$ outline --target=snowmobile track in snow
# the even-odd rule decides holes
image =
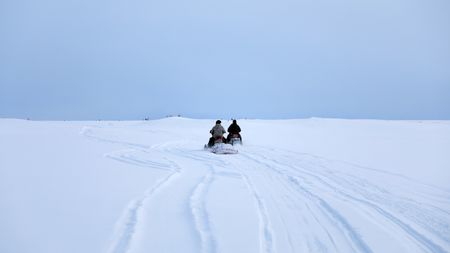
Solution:
[[[246,184],[248,194],[253,198],[255,211],[259,224],[259,253],[290,252],[359,252],[368,253],[377,252],[376,247],[369,238],[362,235],[368,230],[364,227],[355,227],[348,208],[360,218],[370,217],[382,226],[390,227],[396,233],[393,238],[407,244],[408,249],[415,251],[441,253],[449,252],[450,242],[450,212],[435,203],[444,203],[449,193],[441,189],[416,182],[403,176],[341,161],[336,161],[313,155],[281,150],[276,151],[262,147],[244,147],[245,151],[233,157],[217,156],[198,150],[188,150],[184,148],[186,141],[178,141],[149,147],[141,144],[112,140],[96,134],[102,130],[85,127],[82,131],[82,135],[93,140],[117,144],[129,148],[105,154],[108,158],[131,165],[167,171],[168,175],[153,186],[139,199],[132,201],[119,222],[119,229],[111,248],[111,253],[139,252],[143,240],[135,242],[136,233],[144,233],[149,226],[140,219],[151,220],[145,210],[160,207],[162,199],[158,200],[152,198],[158,194],[182,194],[177,196],[182,202],[171,203],[180,208],[184,205],[190,212],[193,223],[190,229],[188,217],[173,217],[174,221],[178,219],[197,236],[198,243],[192,242],[196,252],[209,253],[218,252],[218,244],[221,238],[214,234],[213,224],[207,205],[209,189],[217,177],[230,176]],[[386,185],[372,183],[369,178],[363,178],[358,174],[362,171],[373,176],[386,179]],[[388,187],[390,178],[405,185],[394,192]],[[173,181],[176,176],[178,185],[182,184],[189,192],[185,194],[174,189]],[[417,199],[402,197],[403,191],[415,191]],[[179,165],[180,161],[189,162],[190,171]],[[382,231],[379,227],[373,225],[373,231]],[[154,241],[159,238],[148,238]],[[137,230],[138,224],[142,229]]]

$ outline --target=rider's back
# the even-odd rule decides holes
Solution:
[[[228,132],[231,133],[236,133],[236,134],[241,132],[241,130],[239,126],[240,125],[238,125],[234,123],[230,125],[228,129]]]
[[[222,125],[218,124],[216,124],[211,130],[210,132],[212,133],[213,137],[222,137],[225,132],[225,130]]]

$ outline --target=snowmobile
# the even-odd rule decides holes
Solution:
[[[236,154],[239,152],[230,144],[228,144],[224,143],[224,139],[223,137],[219,137],[214,139],[214,142],[211,146],[211,143],[205,144],[204,149],[216,154]]]
[[[229,139],[228,143],[234,146],[234,145],[238,144],[242,145],[242,142],[239,134],[232,134],[230,133]]]

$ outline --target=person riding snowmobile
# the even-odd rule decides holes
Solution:
[[[209,139],[208,146],[210,147],[214,145],[215,141],[221,139],[222,141],[222,142],[226,143],[226,139],[223,136],[224,133],[226,133],[225,130],[221,124],[221,121],[217,119],[216,124],[210,131],[210,132],[212,135],[213,136]]]
[[[240,134],[241,130],[241,129],[237,123],[236,119],[235,121],[234,119],[233,122],[228,128],[228,133],[229,133],[227,137],[227,142],[230,142],[231,138],[235,135],[237,135],[242,143],[242,138]]]

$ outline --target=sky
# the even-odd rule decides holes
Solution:
[[[225,1],[211,0],[63,0],[0,0],[0,118],[27,118],[39,120],[71,120],[160,118],[169,115],[179,115],[195,118],[260,118],[269,119],[318,117],[396,119],[450,119],[450,1],[446,0],[232,0]]]

